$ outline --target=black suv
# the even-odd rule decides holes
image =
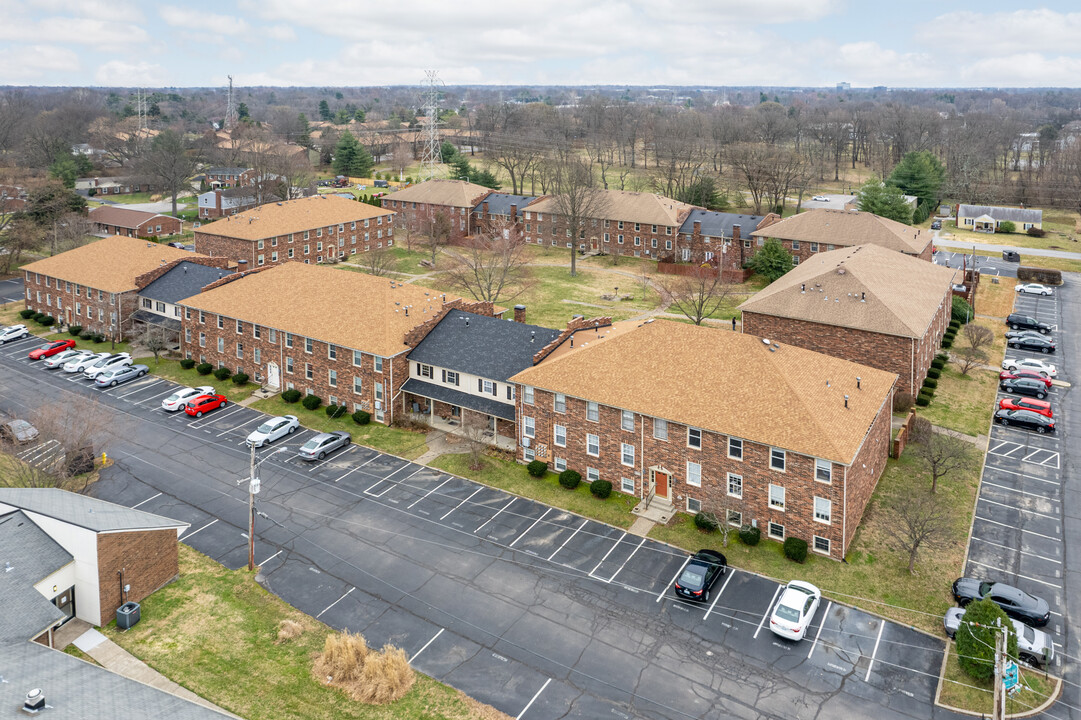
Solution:
[[[1042,352],[1043,354],[1054,353],[1056,349],[1055,343],[1049,337],[1034,335],[1025,335],[1018,337],[1008,338],[1007,343],[1011,348]]]
[[[1052,328],[1047,324],[1038,321],[1033,317],[1017,313],[1012,313],[1006,318],[1006,323],[1012,330],[1025,329],[1035,330],[1042,334],[1049,334]]]
[[[1043,399],[1047,394],[1047,386],[1043,381],[1031,378],[1021,377],[1013,378],[1001,379],[999,389],[1007,393],[1033,396],[1039,399]]]

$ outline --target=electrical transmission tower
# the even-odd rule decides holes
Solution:
[[[441,164],[441,157],[438,128],[439,122],[439,107],[442,82],[438,77],[437,70],[426,70],[427,85],[424,106],[426,118],[425,133],[425,148],[422,174],[429,180],[435,177],[437,164]]]
[[[144,138],[148,135],[148,119],[146,94],[144,89],[140,88],[136,90],[136,100],[138,120],[138,127],[139,137]]]
[[[228,76],[229,85],[228,83],[227,106],[224,121],[224,129],[228,131],[234,129],[238,122],[238,113],[234,96],[233,79],[231,75]]]

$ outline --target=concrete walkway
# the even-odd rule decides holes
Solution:
[[[934,243],[937,247],[946,248],[952,250],[970,251],[974,248],[978,251],[984,251],[994,253],[1000,253],[1005,250],[1017,251],[1023,255],[1046,257],[1073,260],[1081,260],[1081,252],[1072,252],[1055,250],[1031,248],[1013,245],[1004,245],[953,240],[941,238],[936,232]]]

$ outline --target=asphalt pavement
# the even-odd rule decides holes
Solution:
[[[22,277],[0,280],[0,304],[4,304],[23,299],[23,281]]]

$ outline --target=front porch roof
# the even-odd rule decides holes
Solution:
[[[468,409],[483,414],[493,416],[513,422],[515,418],[514,406],[504,403],[434,384],[424,382],[415,378],[410,378],[402,387],[403,391],[433,400]]]

